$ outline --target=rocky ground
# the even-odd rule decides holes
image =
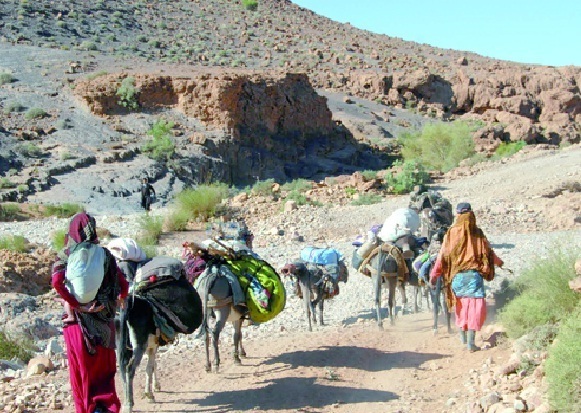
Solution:
[[[513,275],[501,270],[489,290],[490,316],[478,341],[491,349],[470,355],[460,348],[454,335],[448,335],[442,327],[434,338],[426,301],[418,314],[410,314],[411,306],[402,307],[399,296],[397,324],[379,332],[373,322],[370,280],[352,271],[339,296],[325,304],[325,325],[308,334],[298,299],[290,296],[285,310],[271,322],[244,328],[244,338],[249,356],[240,368],[230,363],[227,335],[222,338],[223,372],[217,375],[203,373],[203,354],[200,341],[192,336],[182,337],[177,344],[163,348],[159,358],[162,390],[155,405],[138,399],[136,411],[180,411],[198,409],[207,411],[354,412],[380,411],[395,412],[443,411],[448,412],[483,412],[547,411],[542,366],[543,353],[530,352],[525,344],[499,340],[501,328],[494,324],[495,303],[502,298],[502,281],[518,276],[535,257],[542,257],[560,246],[579,249],[581,242],[578,182],[581,148],[573,146],[559,151],[538,149],[506,160],[457,170],[443,178],[437,187],[453,202],[471,201],[480,224]],[[14,362],[2,362],[1,403],[6,411],[33,411],[60,410],[72,412],[60,331],[60,307],[53,292],[46,292],[50,251],[40,246],[28,262],[5,255],[1,284],[12,283],[0,293],[0,320],[8,332],[27,334],[47,354],[26,368]],[[350,260],[352,240],[375,223],[381,223],[395,208],[407,205],[408,196],[388,197],[380,203],[355,207],[342,202],[321,207],[305,206],[282,214],[282,204],[268,197],[251,197],[244,203],[248,225],[255,235],[256,251],[277,268],[298,256],[300,249],[306,245],[335,246]],[[31,242],[47,246],[51,231],[66,227],[66,220],[50,219],[41,221],[1,223],[0,235],[23,234]],[[117,236],[135,236],[140,213],[119,216],[112,210],[97,216],[98,224]],[[159,252],[178,256],[181,243],[200,234],[188,232],[166,235]],[[313,195],[341,200],[344,196],[333,185],[312,191]],[[540,367],[522,371],[523,358]],[[143,373],[139,373],[138,386],[143,385]],[[166,211],[159,207],[151,213],[162,214]]]

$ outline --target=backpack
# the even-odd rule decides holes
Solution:
[[[134,282],[135,288],[137,290],[148,287],[166,281],[178,280],[182,277],[185,277],[185,272],[182,262],[178,259],[166,256],[158,256],[153,258],[136,270]]]
[[[331,274],[336,281],[347,282],[348,276],[348,270],[343,258],[341,252],[334,248],[304,247],[300,253],[300,259],[306,263],[307,267],[315,267],[324,269],[327,273]]]
[[[79,303],[85,304],[94,300],[104,278],[105,250],[100,246],[96,244],[88,242],[83,242],[76,245],[74,249],[69,255],[65,275],[67,288]]]

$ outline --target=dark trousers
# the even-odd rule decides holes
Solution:
[[[142,208],[143,208],[148,211],[150,210],[151,201],[151,197],[149,196],[142,196],[141,203]]]

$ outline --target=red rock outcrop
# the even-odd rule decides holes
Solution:
[[[334,122],[325,97],[318,95],[312,87],[307,75],[274,71],[258,73],[240,70],[236,72],[192,70],[191,73],[170,74],[128,73],[104,75],[91,80],[78,81],[74,93],[95,115],[106,116],[127,113],[128,109],[122,106],[117,93],[123,80],[132,77],[136,93],[135,98],[140,108],[150,111],[163,108],[171,108],[200,121],[206,130],[185,131],[188,140],[185,150],[187,154],[177,161],[174,170],[188,182],[206,182],[211,179],[238,184],[254,183],[258,177],[276,177],[282,180],[336,173],[364,161],[366,166],[370,162],[360,160],[356,142],[347,130]],[[200,157],[191,156],[200,151],[200,145],[204,148]]]
[[[296,74],[277,72],[272,72],[261,74],[241,73],[213,73],[195,72],[188,75],[180,75],[126,74],[101,76],[92,80],[80,81],[75,88],[75,94],[85,102],[93,113],[100,115],[108,115],[122,113],[128,111],[119,102],[120,98],[116,94],[122,80],[130,76],[134,79],[137,103],[143,109],[154,109],[162,107],[174,107],[189,117],[198,119],[210,129],[227,131],[237,138],[246,131],[261,131],[267,134],[287,132],[330,134],[334,129],[332,115],[327,106],[325,98],[317,95],[305,74]]]

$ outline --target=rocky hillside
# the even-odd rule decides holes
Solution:
[[[139,178],[150,176],[163,203],[186,185],[218,180],[241,186],[272,177],[280,181],[303,177],[315,180],[361,170],[386,168],[395,154],[393,139],[403,131],[420,129],[427,122],[458,119],[478,120],[481,127],[473,136],[478,145],[494,148],[503,141],[524,140],[529,143],[571,144],[580,141],[581,69],[576,67],[541,67],[501,61],[459,51],[440,49],[362,30],[324,18],[285,0],[260,0],[256,10],[247,10],[239,0],[181,1],[0,1],[0,47],[3,58],[0,64],[0,173],[4,179],[0,188],[0,200],[44,202],[61,198],[84,204],[98,212],[103,202],[115,202],[123,210],[137,210]],[[151,128],[161,117],[174,123],[170,136],[175,149],[171,162],[154,161],[141,152]],[[134,101],[120,104],[129,94]]]
[[[502,126],[502,132],[496,132],[496,136],[514,140],[524,139],[530,142],[576,142],[580,137],[581,98],[579,92],[581,69],[574,67],[557,68],[527,65],[490,59],[470,53],[436,48],[362,30],[317,15],[286,0],[259,0],[257,10],[246,10],[239,0],[148,1],[42,1],[0,2],[0,14],[4,23],[0,28],[0,34],[5,41],[58,49],[89,50],[95,57],[99,54],[141,59],[141,66],[148,62],[186,63],[201,68],[219,67],[263,69],[283,67],[286,71],[307,73],[315,88],[338,91],[400,107],[415,108],[422,113],[437,117],[454,117],[470,114]],[[89,59],[79,62],[80,67],[91,68]]]

